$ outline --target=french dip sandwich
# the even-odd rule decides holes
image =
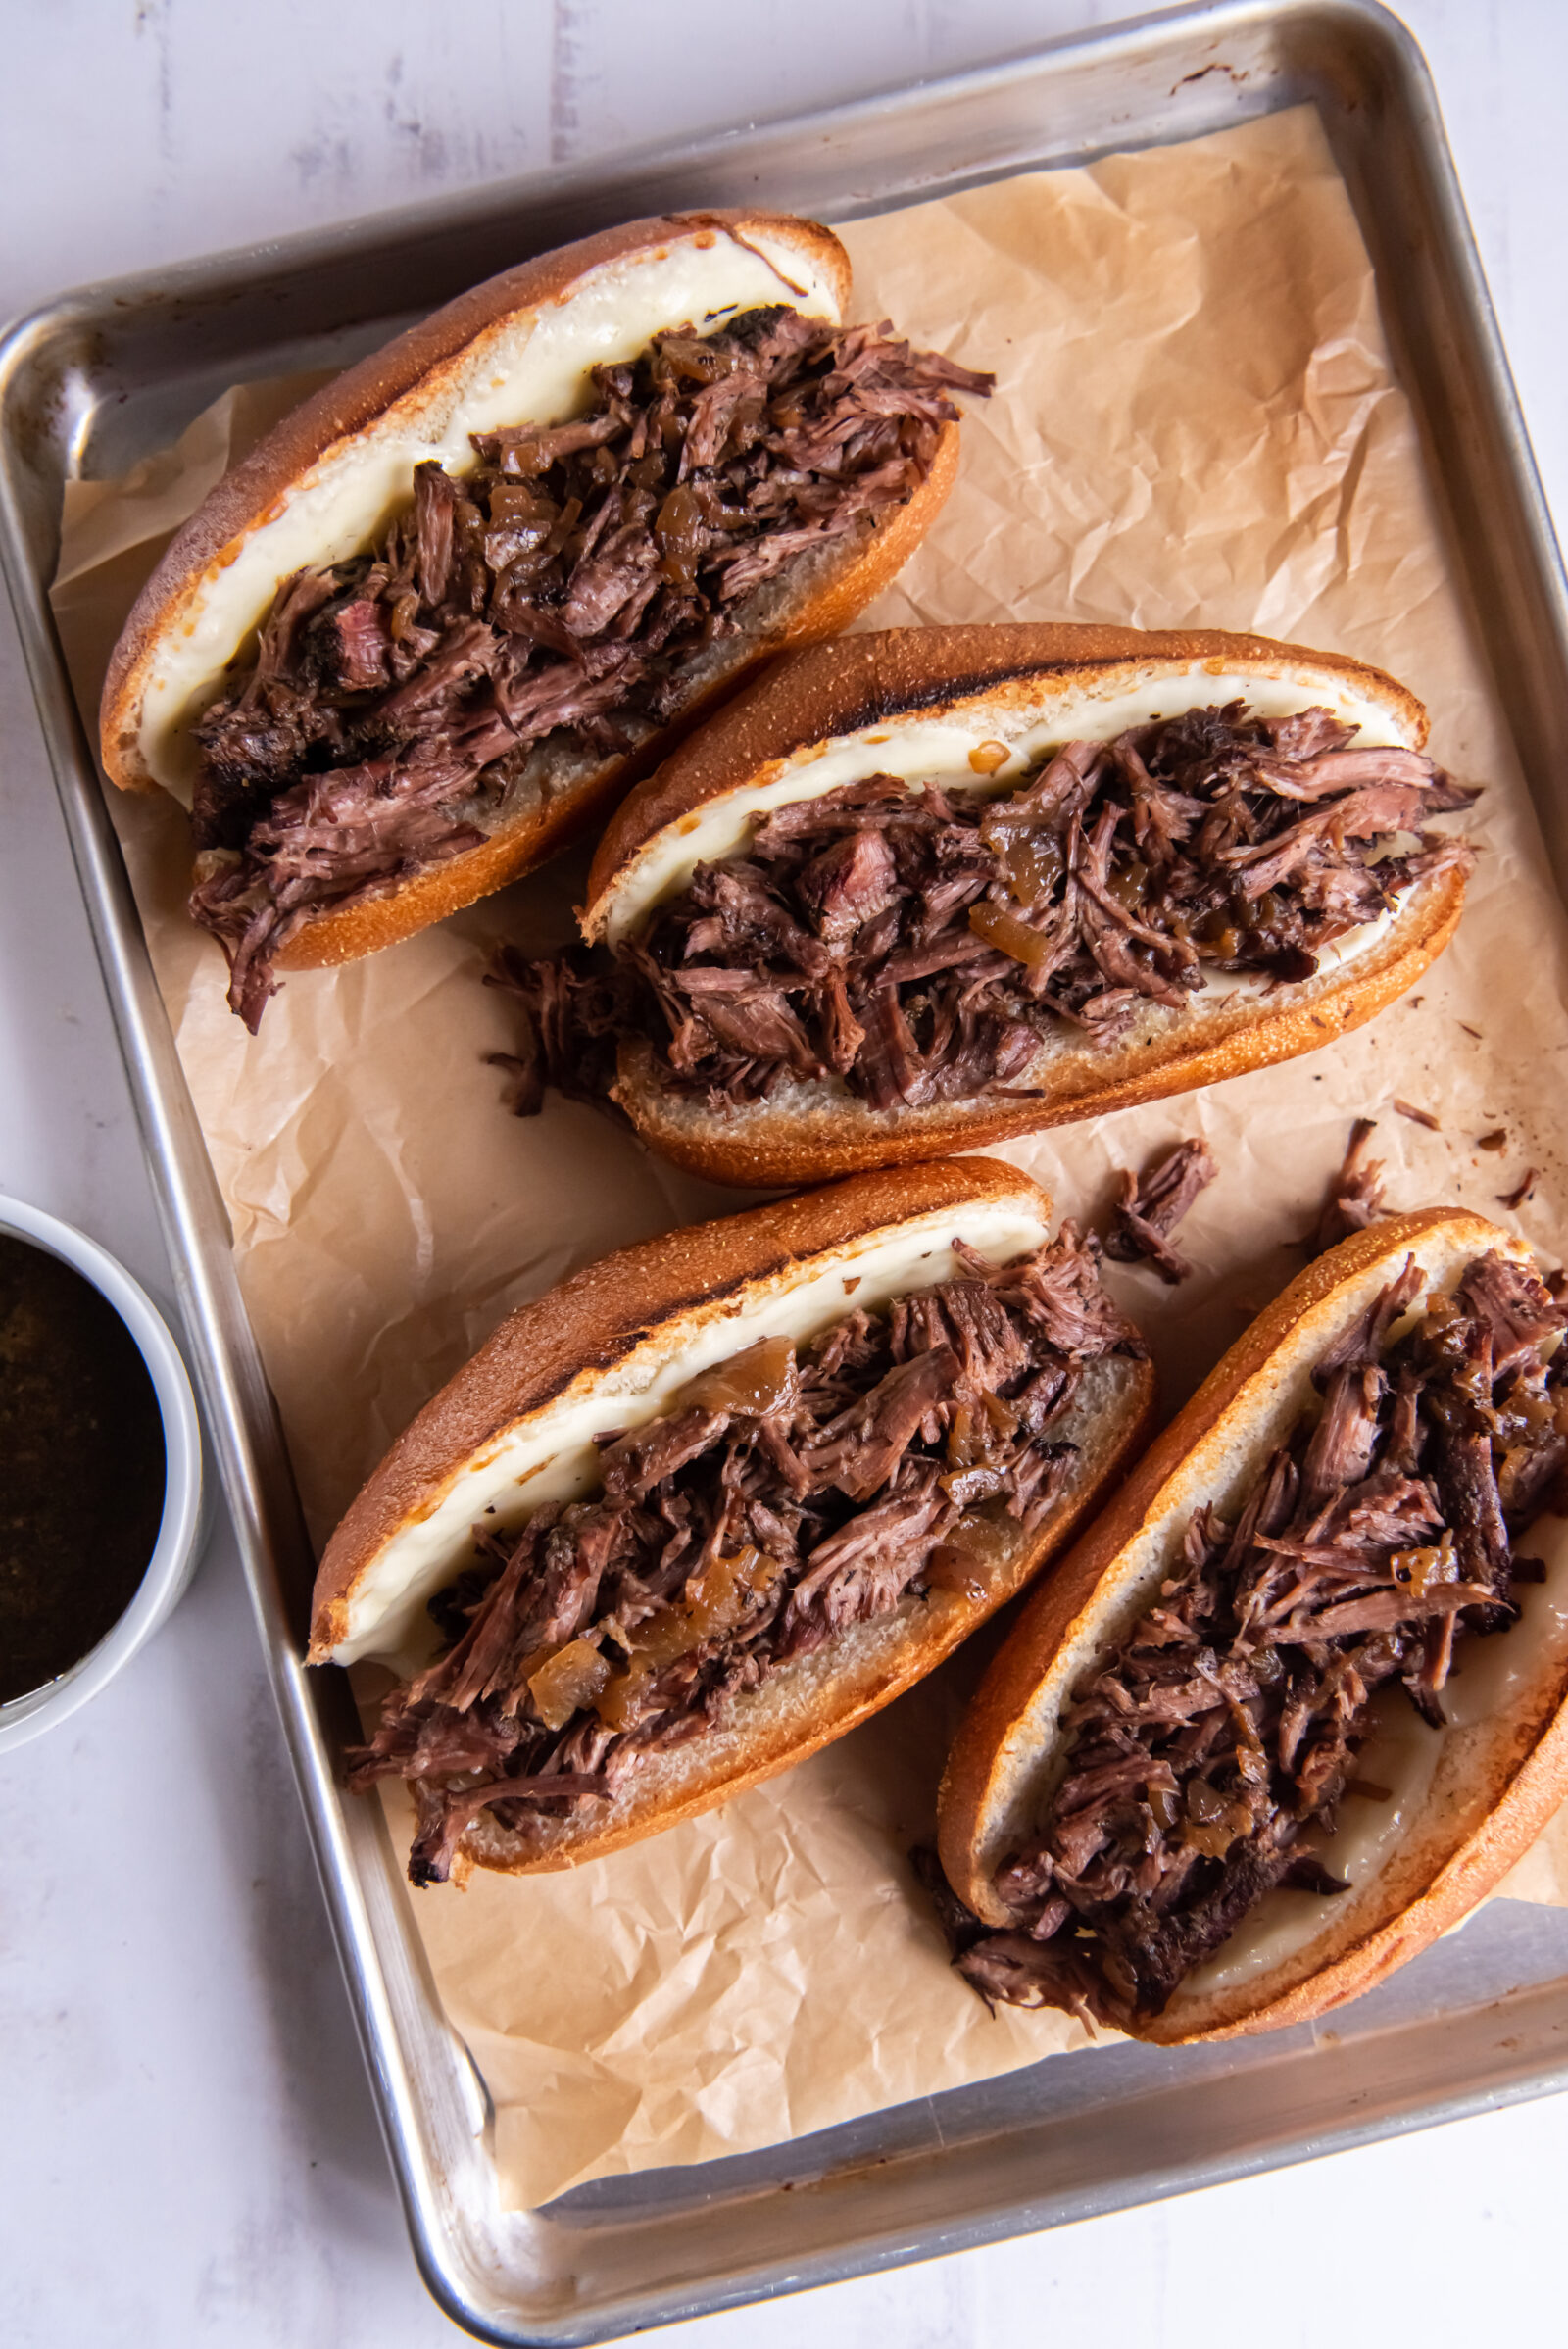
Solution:
[[[255,1029],[279,970],[342,962],[397,941],[532,868],[592,821],[764,653],[841,628],[900,567],[939,509],[956,468],[956,391],[984,393],[992,381],[893,338],[890,326],[847,326],[849,257],[826,227],[781,215],[731,212],[644,220],[532,260],[464,295],[308,400],[219,484],[170,546],[129,617],[105,681],[101,733],[106,771],[123,788],[171,790],[192,810],[196,859],[191,910],[230,958],[232,1006]]]
[[[596,953],[505,965],[528,1011],[515,1107],[537,1108],[545,1088],[609,1091],[650,1144],[678,1164],[723,1182],[772,1187],[955,1150],[1157,1098],[1312,1050],[1365,1020],[1412,984],[1448,940],[1459,918],[1470,851],[1425,827],[1471,799],[1425,757],[1426,713],[1405,688],[1358,661],[1250,637],[1036,625],[913,630],[847,638],[784,661],[666,760],[612,818],[594,863],[583,928]]]
[[[1298,1278],[1240,1340],[1019,1619],[959,1728],[941,1794],[940,1854],[950,1883],[974,1915],[958,1964],[989,1999],[1068,2008],[1159,2043],[1234,2035],[1305,2020],[1373,1985],[1466,1915],[1530,1844],[1568,1787],[1568,1523],[1557,1513],[1568,1447],[1568,1321],[1519,1242],[1467,1212],[1444,1207],[1390,1220],[1348,1239]]]
[[[1009,1166],[974,1159],[853,1181],[619,1250],[514,1313],[395,1444],[330,1541],[317,1580],[310,1657],[317,1662],[378,1658],[400,1676],[368,1746],[349,1758],[354,1787],[394,1776],[410,1782],[418,1816],[409,1874],[420,1885],[478,1865],[514,1872],[561,1868],[607,1852],[726,1799],[837,1737],[919,1679],[1041,1568],[1109,1489],[1147,1431],[1153,1379],[1141,1340],[1101,1287],[1094,1253],[1068,1225],[1053,1240],[1046,1196]]]

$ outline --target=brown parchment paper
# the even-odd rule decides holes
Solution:
[[[924,547],[862,625],[1046,617],[1253,629],[1360,655],[1405,678],[1430,705],[1437,755],[1488,791],[1469,827],[1486,850],[1457,944],[1413,995],[1329,1052],[1008,1149],[1074,1214],[1102,1214],[1114,1170],[1201,1132],[1224,1169],[1182,1229],[1199,1275],[1175,1293],[1139,1270],[1110,1275],[1151,1335],[1172,1407],[1293,1272],[1353,1115],[1376,1115],[1392,1205],[1455,1199],[1513,1224],[1553,1263],[1561,1253],[1565,925],[1527,799],[1446,565],[1407,404],[1391,377],[1368,261],[1315,115],[1304,108],[1194,143],[1003,183],[848,226],[858,310],[1000,376],[996,398],[966,420],[961,481]],[[594,2176],[748,2150],[1084,2043],[1061,2016],[989,2015],[951,1972],[903,1854],[929,1832],[940,1763],[987,1639],[842,1744],[721,1811],[576,1874],[410,1894],[440,1994],[491,2088],[503,2199],[531,2206]],[[584,868],[578,857],[369,962],[289,980],[253,1042],[225,1010],[220,952],[185,921],[186,821],[172,803],[113,799],[157,968],[230,1216],[241,1280],[317,1535],[323,1535],[396,1432],[509,1309],[603,1249],[737,1201],[674,1174],[585,1109],[557,1102],[531,1123],[506,1117],[484,1053],[511,1044],[506,1003],[476,983],[482,946],[503,933],[538,950],[567,937]],[[109,647],[161,540],[302,383],[235,391],[125,482],[72,486],[55,606],[89,720]],[[1568,1835],[1553,1830],[1505,1884],[1518,1897],[1568,1902]],[[1530,1166],[1538,1180],[1516,1216],[1497,1204]],[[1440,1118],[1434,1133],[1393,1111],[1396,1095]]]

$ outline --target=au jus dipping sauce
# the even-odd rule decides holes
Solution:
[[[164,1504],[166,1462],[162,1423],[152,1380],[129,1331],[102,1294],[71,1266],[24,1240],[0,1232],[0,1704],[37,1689],[69,1670],[106,1636],[134,1596],[157,1542]]]

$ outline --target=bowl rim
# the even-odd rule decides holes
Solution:
[[[58,1678],[0,1705],[0,1752],[19,1746],[74,1714],[120,1673],[172,1612],[193,1576],[203,1542],[205,1486],[200,1419],[185,1363],[168,1324],[139,1283],[103,1246],[75,1226],[0,1192],[0,1233],[26,1241],[79,1272],[106,1299],[127,1329],[147,1368],[157,1399],[165,1444],[164,1503],[157,1540],[140,1582],[126,1608],[99,1641]]]

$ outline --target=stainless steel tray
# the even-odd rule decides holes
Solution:
[[[172,438],[222,387],[245,377],[346,361],[486,272],[599,224],[664,208],[759,200],[840,220],[1006,173],[1200,134],[1310,98],[1318,103],[1374,258],[1396,365],[1419,415],[1450,544],[1564,890],[1568,885],[1568,603],[1556,551],[1423,61],[1396,20],[1359,0],[1227,5],[1150,18],[960,76],[721,139],[474,194],[65,297],[15,329],[0,349],[0,548],[151,1163],[191,1349],[416,2254],[434,2296],[457,2322],[493,2342],[582,2342],[1116,2208],[1568,2084],[1568,1913],[1497,1904],[1342,2018],[1236,2047],[1167,2052],[1130,2046],[1052,2062],[757,2155],[586,2186],[540,2213],[503,2214],[496,2205],[482,2084],[435,2002],[376,1808],[339,1796],[332,1755],[355,1727],[340,1675],[305,1675],[302,1634],[313,1568],[275,1413],[235,1283],[225,1220],[47,610],[64,478],[116,472]]]

